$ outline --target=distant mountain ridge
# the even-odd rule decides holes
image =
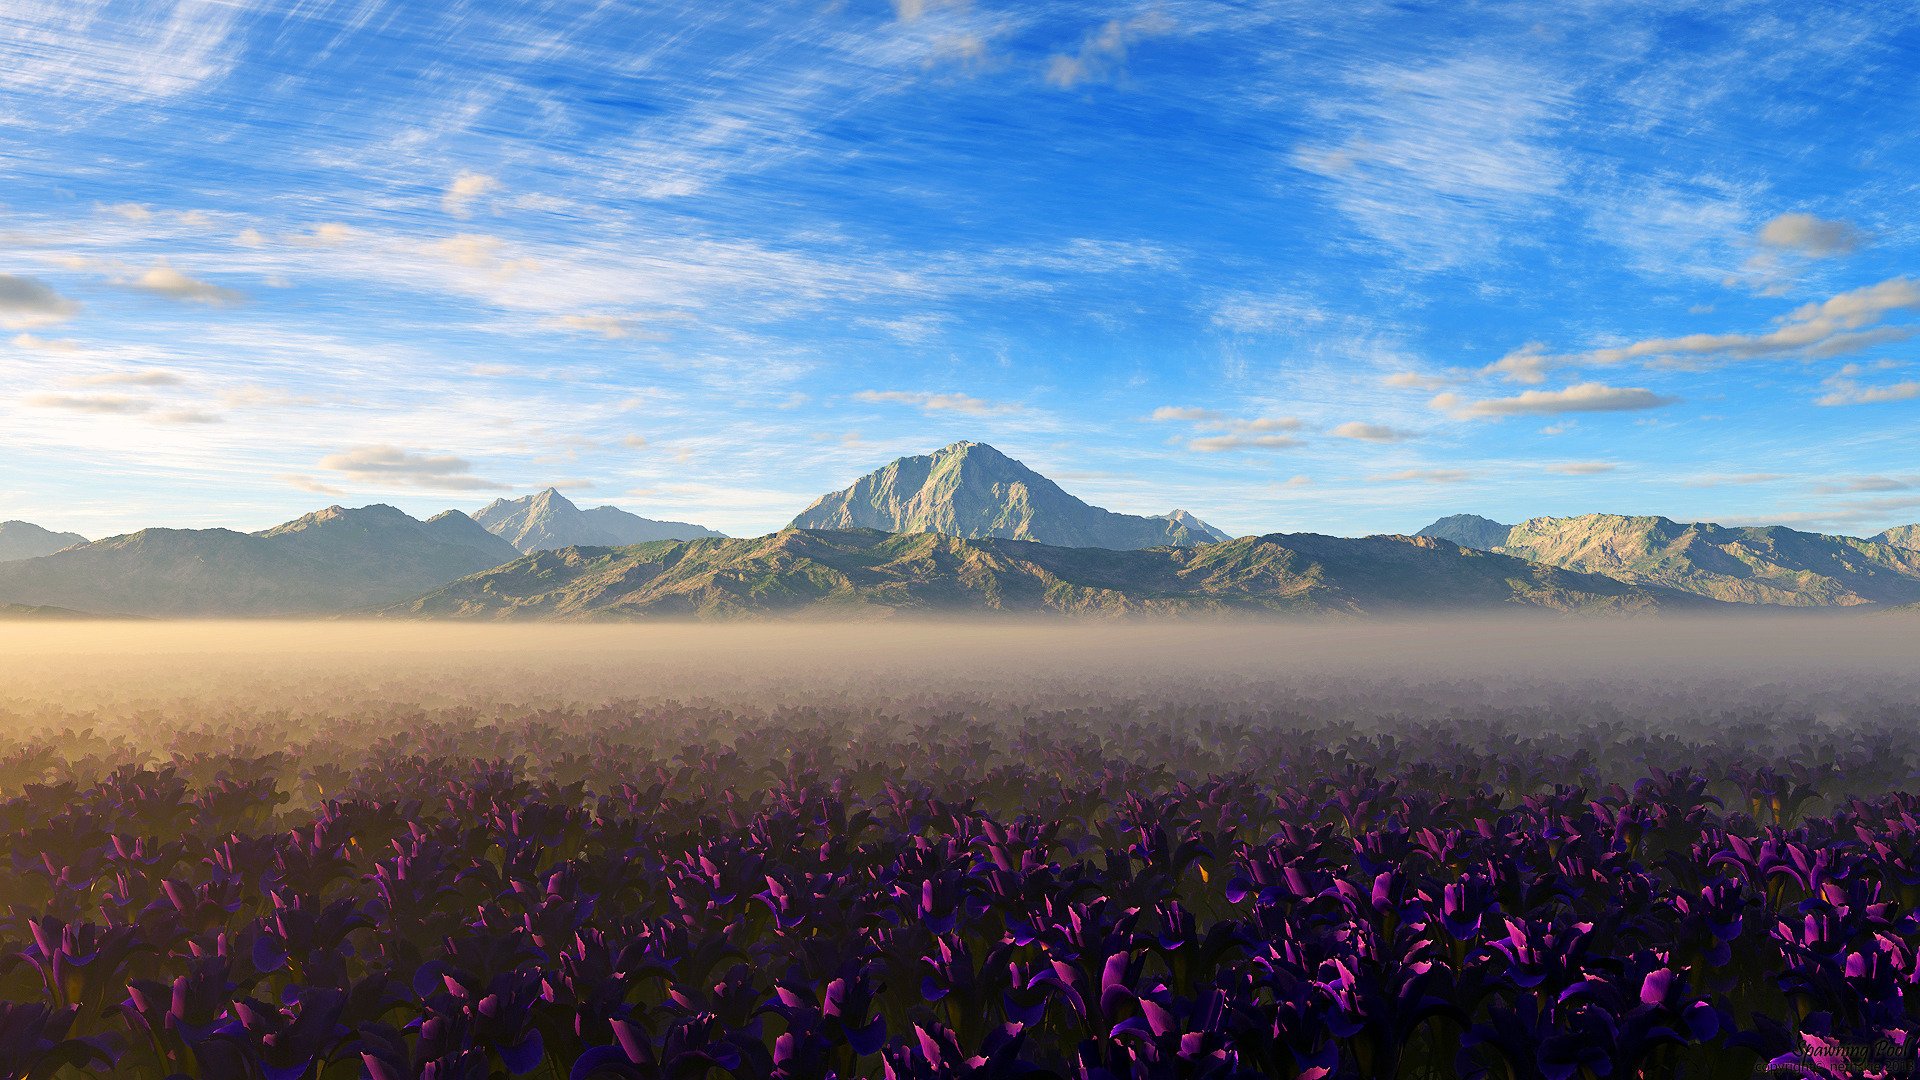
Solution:
[[[1418,532],[1417,536],[1448,540],[1463,547],[1492,552],[1505,542],[1514,527],[1478,515],[1460,514],[1441,518]]]
[[[382,612],[398,618],[629,620],[666,617],[747,618],[914,613],[999,612],[1105,616],[1255,613],[1356,614],[1448,609],[1648,612],[1717,606],[1694,596],[1541,566],[1429,539],[1402,537],[1343,538],[1306,534],[1249,537],[1202,546],[1127,550],[1061,547],[999,538],[964,539],[935,533],[891,534],[881,530],[788,530],[761,538],[649,543],[624,549],[546,551],[458,581]]]
[[[51,531],[33,523],[17,520],[0,521],[0,563],[39,557],[53,553],[75,545],[87,543],[87,538],[76,533]]]
[[[1118,514],[1083,502],[1040,474],[983,442],[961,441],[929,454],[900,458],[862,477],[846,488],[822,497],[793,520],[788,528],[816,530],[874,529],[895,534],[933,533],[965,539],[995,538],[1032,541],[1057,546],[1122,550],[1215,543],[1231,538],[1182,509],[1158,517]]]
[[[521,553],[575,546],[614,547],[659,540],[679,540],[723,536],[719,532],[689,523],[648,519],[608,505],[582,510],[554,488],[549,488],[539,493],[511,500],[498,499],[474,515],[472,519],[493,534],[509,542]]]
[[[1912,524],[1889,529],[1871,538],[1875,542],[1912,550],[1920,550],[1920,524]]]
[[[1631,516],[1599,513],[1565,517],[1537,517],[1511,527],[1467,514],[1439,520],[1421,533],[1476,547],[1504,527],[1507,534],[1486,549],[1561,568],[1610,576],[1625,582],[1675,589],[1731,603],[1805,607],[1920,603],[1920,551],[1877,540],[1803,532],[1783,527],[1725,527],[1710,523],[1682,523],[1660,516]]]
[[[0,564],[0,603],[29,607],[54,607],[90,613],[167,617],[207,617],[334,614],[360,610],[400,600],[449,581],[520,557],[513,547],[455,511],[421,522],[388,505],[351,509],[334,506],[255,534],[223,529],[151,529],[96,541],[38,558]]]

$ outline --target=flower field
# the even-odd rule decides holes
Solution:
[[[1690,1077],[1911,1075],[1920,1023],[1920,799],[1908,793],[1920,758],[1898,709],[1844,730],[1757,714],[1655,728],[1591,715],[1550,730],[1508,719],[1439,716],[1391,725],[1166,704],[1120,694],[1071,710],[803,703],[756,709],[674,700],[530,710],[508,722],[458,711],[178,724],[140,744],[90,728],[12,737],[0,750],[0,1075],[15,1077],[403,1078],[566,1077]]]

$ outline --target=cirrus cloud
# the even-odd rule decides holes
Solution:
[[[970,415],[995,415],[1021,411],[1021,406],[1011,403],[994,402],[960,393],[945,393],[863,390],[852,395],[858,401],[877,404],[898,404],[912,406],[927,412],[955,412]]]

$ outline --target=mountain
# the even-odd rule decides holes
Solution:
[[[51,531],[29,522],[12,520],[0,522],[0,563],[32,558],[50,554],[75,545],[87,543],[87,539],[79,534]]]
[[[84,613],[53,607],[20,605],[0,603],[0,620],[56,620],[87,619],[93,617]]]
[[[892,534],[876,530],[824,531],[791,529],[761,538],[657,542],[621,549],[572,549],[531,554],[513,563],[457,581],[382,612],[393,617],[484,619],[630,620],[657,617],[712,618],[978,612],[1045,613],[1099,616],[1250,613],[1352,614],[1428,610],[1652,611],[1716,606],[1695,597],[1551,568],[1426,538],[1392,537],[1343,538],[1306,534],[1249,537],[1202,546],[1125,550],[1063,547],[999,538],[966,539],[933,533]]]
[[[1019,539],[1059,546],[1121,550],[1205,544],[1229,538],[1182,509],[1155,518],[1114,513],[1082,502],[1033,470],[984,443],[961,441],[928,455],[903,457],[861,478],[846,489],[822,497],[792,521],[790,528],[812,530],[874,529],[901,534],[936,533],[954,537]]]
[[[1186,531],[1192,536],[1202,538],[1198,542],[1220,542],[1234,539],[1231,535],[1210,525],[1186,510],[1178,509],[1159,517]]]
[[[1462,514],[1444,517],[1420,530],[1416,536],[1447,540],[1465,548],[1490,551],[1504,544],[1513,527],[1478,515]]]
[[[1911,550],[1920,550],[1920,524],[1894,527],[1872,538],[1874,542]]]
[[[379,505],[353,509],[334,506],[254,535],[223,529],[152,529],[92,542],[47,556],[0,565],[0,602],[30,607],[49,606],[120,615],[207,617],[344,613],[387,604],[466,575],[517,559],[520,553],[461,514],[445,514],[423,523],[392,507]]]
[[[1603,574],[1630,583],[1676,589],[1728,602],[1806,607],[1920,603],[1920,551],[1849,537],[1807,533],[1782,527],[1727,528],[1708,523],[1679,523],[1666,518],[1589,514],[1572,517],[1531,519],[1513,528],[1498,552],[1575,571]]]
[[[647,519],[608,505],[582,510],[551,487],[538,494],[511,500],[498,499],[474,515],[473,520],[523,553],[574,546],[614,547],[659,540],[717,538],[724,535],[694,524]]]

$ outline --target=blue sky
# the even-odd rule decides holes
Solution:
[[[1920,518],[1920,11],[1910,3],[1014,3],[913,0],[746,4],[193,0],[15,0],[0,12],[0,515],[100,536],[148,525],[264,527],[327,503],[389,502],[419,514],[556,485],[579,501],[758,534],[883,461],[964,438],[988,440],[1101,506],[1145,514],[1183,507],[1230,531],[1409,532],[1444,512],[1510,519],[1597,510],[1866,533]]]

